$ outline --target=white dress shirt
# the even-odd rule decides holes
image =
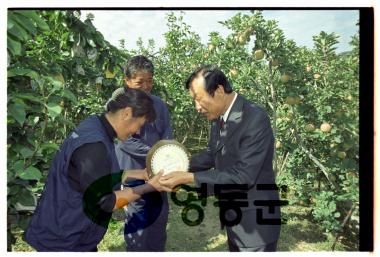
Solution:
[[[235,94],[234,98],[226,112],[225,111],[224,115],[220,116],[220,118],[223,118],[224,124],[227,120],[228,116],[235,101],[237,97],[237,93],[233,92]]]

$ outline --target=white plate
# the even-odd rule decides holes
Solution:
[[[164,175],[174,171],[189,171],[189,163],[190,155],[185,146],[174,140],[159,140],[149,151],[147,157],[147,161],[146,165],[148,170],[155,174],[162,170],[164,171]]]

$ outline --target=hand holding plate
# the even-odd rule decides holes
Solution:
[[[157,174],[152,177],[147,183],[151,186],[157,191],[162,192],[172,192],[172,189],[166,186],[161,184],[160,181],[161,178],[163,174],[163,170],[160,170]]]
[[[182,171],[173,171],[166,175],[162,176],[159,182],[162,186],[168,187],[172,189],[173,189],[177,186],[182,184],[186,184],[193,183],[194,181],[194,177],[193,173],[186,172]]]

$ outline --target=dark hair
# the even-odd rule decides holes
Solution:
[[[205,80],[205,88],[208,93],[212,96],[213,96],[218,86],[218,85],[222,85],[225,93],[230,93],[233,91],[231,85],[228,80],[224,73],[215,65],[203,65],[199,67],[189,76],[189,77],[186,82],[186,86],[185,84],[186,89],[189,89],[190,85],[192,82],[198,75],[199,74],[203,76]]]
[[[151,122],[155,120],[156,116],[153,106],[153,102],[149,95],[142,90],[134,89],[123,87],[124,88],[119,88],[113,92],[111,98],[107,101],[106,106],[106,111],[114,113],[119,110],[128,107],[132,108],[132,117],[141,117],[145,116],[147,122]]]
[[[133,57],[128,61],[124,70],[124,73],[126,77],[131,78],[137,73],[135,72],[141,71],[141,70],[150,72],[153,76],[154,74],[154,67],[152,62],[146,57],[141,55],[138,55]]]

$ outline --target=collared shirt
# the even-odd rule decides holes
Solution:
[[[224,123],[227,121],[228,117],[228,116],[235,101],[237,97],[237,93],[234,92],[235,95],[234,98],[226,112],[225,111],[224,115],[223,115],[219,118],[223,118]]]

